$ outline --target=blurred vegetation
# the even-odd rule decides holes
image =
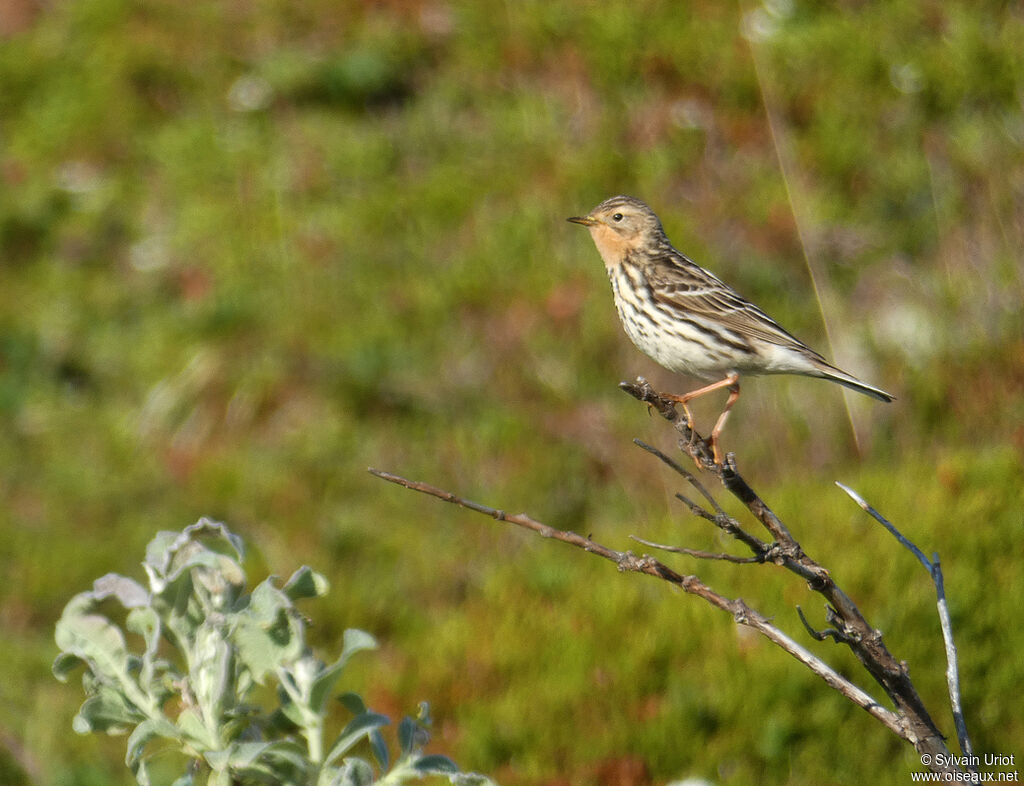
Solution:
[[[658,210],[673,241],[850,371],[897,394],[894,405],[843,399],[838,388],[808,379],[751,379],[723,437],[750,479],[814,556],[831,567],[903,659],[940,723],[951,733],[932,589],[915,563],[830,484],[836,477],[856,489],[928,551],[941,552],[961,649],[967,715],[978,751],[1024,755],[1024,724],[1019,713],[1024,633],[1009,618],[1024,591],[1024,265],[1024,21],[1019,4],[987,2],[812,3],[776,0],[760,5],[652,2],[226,2],[9,0],[0,11],[0,539],[0,617],[6,646],[0,692],[0,779],[8,783],[123,784],[123,741],[74,736],[70,723],[82,694],[52,680],[53,626],[68,599],[105,571],[136,574],[136,557],[158,529],[177,529],[205,514],[222,519],[259,548],[257,572],[310,564],[336,587],[328,605],[311,604],[314,644],[333,652],[347,626],[368,630],[384,644],[383,656],[351,670],[370,707],[392,715],[429,699],[437,722],[434,749],[505,784],[660,784],[692,774],[728,784],[861,783],[919,768],[912,751],[770,646],[738,636],[727,617],[562,549],[379,483],[364,472],[371,463],[624,546],[628,533],[710,548],[717,537],[671,498],[679,483],[629,444],[633,436],[671,448],[672,434],[615,386],[641,372],[665,390],[689,384],[658,370],[622,337],[600,262],[585,232],[563,221],[617,192],[638,195]],[[683,563],[805,638],[791,608],[808,591],[762,569]],[[828,644],[814,644],[850,675],[862,672]]]

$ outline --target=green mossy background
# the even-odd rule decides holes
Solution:
[[[671,450],[673,433],[615,386],[641,372],[664,389],[690,384],[657,369],[622,337],[599,258],[584,231],[563,221],[617,192],[640,196],[658,211],[675,243],[853,373],[898,395],[891,406],[844,396],[838,387],[807,379],[749,379],[724,437],[747,477],[885,633],[944,730],[952,736],[933,590],[916,562],[831,484],[836,478],[855,488],[927,551],[941,552],[959,642],[967,717],[978,751],[1024,756],[1024,635],[1012,616],[1024,595],[1024,19],[1017,3],[938,2],[721,4],[712,2],[228,2],[9,0],[0,11],[0,611],[4,645],[0,701],[0,779],[8,783],[125,784],[124,738],[76,737],[70,726],[81,692],[52,680],[53,626],[66,600],[109,570],[134,576],[153,533],[213,515],[247,539],[252,577],[309,564],[332,580],[331,595],[306,607],[325,658],[353,625],[378,636],[385,648],[356,662],[345,685],[394,718],[429,699],[437,725],[432,749],[506,784],[660,784],[695,775],[719,784],[845,784],[904,780],[920,766],[913,751],[773,647],[739,634],[730,620],[700,602],[560,546],[379,482],[364,470],[378,466],[628,548],[628,534],[711,549],[727,545],[672,498],[681,482],[629,443],[634,436]],[[679,561],[726,593],[741,596],[806,643],[792,606],[821,621],[821,604],[791,577],[760,568]],[[876,694],[856,662],[832,645],[808,643]],[[708,423],[720,401],[696,409]]]

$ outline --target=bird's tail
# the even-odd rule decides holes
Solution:
[[[814,364],[820,377],[836,382],[851,389],[882,401],[889,402],[895,400],[895,396],[881,389],[865,383],[849,374],[823,360],[816,358]]]

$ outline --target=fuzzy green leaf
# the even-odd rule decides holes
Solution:
[[[91,696],[83,703],[73,721],[73,727],[76,732],[82,734],[90,732],[103,732],[111,734],[124,734],[130,726],[141,721],[145,718],[119,691],[107,686],[101,686],[95,695]]]
[[[306,719],[305,714],[305,710],[294,701],[284,688],[279,686],[277,693],[280,703],[280,713],[291,723],[295,726],[301,728],[305,726]]]
[[[141,758],[147,744],[152,740],[161,737],[178,741],[180,737],[175,726],[167,720],[161,719],[147,719],[138,724],[128,739],[125,763],[134,770],[136,764]]]
[[[205,749],[215,748],[215,743],[210,736],[202,720],[194,709],[186,708],[179,713],[176,723],[180,733],[189,738],[195,746]]]
[[[415,721],[408,717],[404,717],[400,722],[398,728],[398,738],[401,752],[404,756],[412,753],[415,746],[416,732],[418,727]]]
[[[204,757],[213,769],[222,769],[227,767],[236,768],[243,768],[251,766],[272,743],[262,742],[233,742],[221,750],[205,752]]]
[[[372,753],[381,770],[387,770],[390,764],[390,754],[385,740],[378,728],[370,732],[369,739]]]
[[[419,757],[413,764],[413,768],[418,772],[424,774],[437,774],[441,775],[459,773],[459,768],[452,760],[445,756],[441,755],[430,755]]]
[[[224,639],[218,627],[205,621],[197,632],[193,648],[194,664],[191,680],[196,699],[207,717],[219,718],[226,707],[235,702],[234,687],[232,676],[232,665],[233,655],[230,645]]]
[[[244,579],[244,572],[238,562],[243,557],[244,551],[241,539],[229,531],[223,524],[204,518],[186,528],[180,533],[162,531],[147,545],[146,558],[143,565],[149,575],[154,591],[163,592],[167,583],[171,582],[185,571],[195,567],[206,567],[222,576],[229,584],[240,586]],[[202,543],[199,538],[212,536],[227,546],[237,555],[235,559],[217,552]]]
[[[108,573],[94,582],[92,596],[97,601],[110,597],[114,597],[126,608],[135,608],[149,605],[149,593],[141,584],[127,577],[112,573]]]
[[[340,657],[332,664],[321,671],[314,681],[310,694],[310,706],[316,713],[323,713],[327,700],[349,659],[359,651],[376,648],[377,644],[371,635],[355,629],[345,630],[343,651]]]
[[[101,679],[118,679],[125,673],[128,656],[122,632],[105,617],[91,612],[94,602],[91,593],[79,593],[66,606],[56,626],[55,639],[58,646],[64,651],[87,661]]]
[[[328,765],[342,756],[359,742],[363,737],[367,736],[375,730],[390,723],[390,718],[376,713],[368,712],[354,718],[345,728],[336,740],[324,760],[324,764]]]
[[[373,770],[369,763],[359,758],[351,758],[344,761],[336,779],[330,781],[331,784],[337,784],[341,786],[373,786],[375,780]]]
[[[155,652],[156,647],[159,642],[160,624],[159,616],[153,608],[149,605],[131,609],[126,618],[125,627],[129,632],[135,633],[143,637],[146,643],[147,649]]]
[[[476,773],[463,773],[460,772],[448,774],[448,781],[455,786],[495,786],[494,781],[487,777]]]
[[[71,672],[86,662],[83,659],[75,655],[68,653],[61,653],[57,657],[51,667],[54,675],[60,682],[67,682]]]
[[[361,696],[353,692],[346,692],[339,695],[337,699],[346,709],[354,715],[359,715],[367,712],[367,708]]]
[[[302,566],[289,578],[282,591],[293,601],[305,598],[321,597],[329,591],[329,583],[323,575],[306,566]]]
[[[256,682],[262,684],[267,674],[275,672],[282,665],[299,657],[304,647],[302,626],[294,612],[290,600],[282,591],[274,587],[271,579],[267,579],[254,589],[247,607],[235,615],[231,639],[237,648],[239,660],[248,668]]]
[[[314,766],[305,750],[292,740],[281,740],[272,744],[261,756],[261,762],[265,764],[268,770],[275,775],[275,783],[308,783],[310,779],[310,771]]]

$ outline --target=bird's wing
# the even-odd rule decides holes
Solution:
[[[722,326],[739,337],[761,340],[773,344],[797,348],[817,357],[820,356],[780,326],[759,308],[746,300],[722,281],[681,254],[659,258],[647,269],[647,277],[651,285],[653,297],[687,314]]]

